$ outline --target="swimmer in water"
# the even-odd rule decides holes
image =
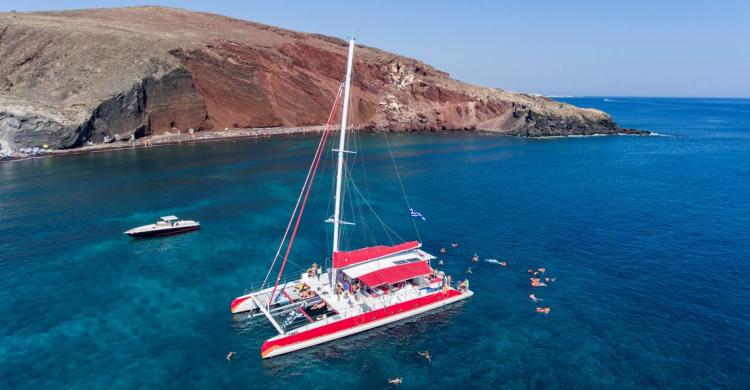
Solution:
[[[391,384],[395,385],[399,385],[403,383],[403,378],[401,377],[397,378],[389,378],[388,383]]]
[[[502,267],[506,267],[507,266],[507,262],[503,261],[501,261],[500,264]]]
[[[232,352],[230,351],[227,355],[226,357],[227,361],[231,361],[236,355],[236,352]]]
[[[548,307],[543,307],[545,308],[539,307],[537,307],[536,310],[536,312],[546,314],[550,314],[548,313],[552,310]]]
[[[542,287],[547,286],[546,284],[541,282],[539,278],[530,278],[530,282],[532,287]]]
[[[543,273],[547,270],[545,268],[541,267],[536,270],[542,273]]]
[[[529,270],[528,268],[527,273],[532,273],[533,272],[530,268]]]
[[[431,363],[431,356],[428,350],[423,352],[418,352],[418,354],[424,357]]]
[[[441,259],[440,261],[439,259],[438,265],[442,266],[444,265],[444,261]]]
[[[471,274],[473,273],[471,269],[471,267],[469,267],[466,271],[467,274]]]
[[[475,253],[473,257],[472,256],[472,261],[475,262],[479,262],[479,256]]]
[[[529,298],[533,301],[535,302],[542,301],[543,301],[543,299],[537,298],[534,293],[530,293],[532,294],[529,294]]]
[[[452,243],[451,246],[453,248],[457,248],[459,246],[458,243]]]
[[[440,251],[440,253],[445,253],[447,252],[446,248],[441,248]]]

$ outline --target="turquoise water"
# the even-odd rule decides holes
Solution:
[[[253,281],[262,280],[284,228],[315,145],[315,137],[274,138],[131,150],[0,164],[0,387],[7,388],[275,388],[386,387],[387,377],[403,376],[405,388],[437,387],[546,388],[744,388],[750,381],[750,364],[746,342],[750,334],[750,288],[745,280],[750,270],[750,100],[617,98],[576,98],[568,102],[609,111],[620,124],[668,135],[659,137],[601,137],[531,140],[468,133],[402,134],[389,136],[412,206],[428,218],[417,227],[427,250],[434,252],[454,241],[461,245],[444,256],[447,272],[462,278],[473,253],[509,261],[506,269],[487,263],[472,266],[471,285],[476,294],[470,301],[425,317],[298,353],[264,361],[258,356],[261,342],[275,333],[267,322],[231,318],[228,303]],[[368,193],[374,208],[404,240],[416,238],[382,135],[360,134],[355,172],[361,191]],[[323,220],[329,215],[330,172],[326,171],[311,198],[292,260],[303,267],[329,253]],[[130,240],[121,232],[168,214],[201,221],[203,228],[197,233],[152,240]],[[552,310],[548,316],[534,312],[526,268],[544,266],[557,282],[535,292]],[[360,221],[351,232],[353,246],[358,232],[389,242],[377,225]],[[430,350],[432,365],[416,353]],[[226,352],[235,350],[239,357],[227,363]]]

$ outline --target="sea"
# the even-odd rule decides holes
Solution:
[[[652,136],[605,136],[527,139],[472,132],[358,133],[350,145],[357,153],[347,154],[351,184],[344,198],[344,217],[355,223],[344,230],[344,248],[416,239],[446,264],[441,268],[458,280],[468,278],[475,295],[462,303],[407,321],[269,360],[260,359],[260,345],[276,332],[264,318],[232,317],[229,302],[267,275],[318,142],[318,135],[241,139],[0,163],[0,389],[264,388],[347,389],[389,389],[388,378],[404,378],[400,388],[488,388],[497,389],[562,388],[630,389],[649,388],[747,388],[750,381],[750,99],[585,97],[560,100],[609,112],[620,126],[654,131]],[[284,276],[292,275],[313,263],[330,264],[330,223],[333,155],[325,153]],[[171,214],[201,222],[201,231],[171,237],[136,240],[122,232]],[[550,279],[546,287],[531,288],[528,270],[542,268]],[[483,261],[490,258],[507,261],[507,267]],[[537,313],[536,307],[550,307],[549,314]],[[411,218],[409,207],[426,218]],[[417,352],[430,351],[431,363]],[[531,302],[530,292],[544,301]]]

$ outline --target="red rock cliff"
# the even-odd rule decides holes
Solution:
[[[55,148],[76,147],[88,141],[99,142],[178,129],[209,130],[219,128],[297,126],[324,124],[336,90],[345,72],[346,43],[340,39],[292,31],[216,15],[159,7],[137,7],[78,11],[0,14],[0,149],[47,144]],[[606,133],[622,131],[601,111],[579,108],[538,97],[470,85],[450,78],[448,74],[419,61],[358,45],[353,82],[352,120],[354,127],[397,130],[479,129],[526,136]]]

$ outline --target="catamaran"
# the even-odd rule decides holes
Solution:
[[[377,245],[351,250],[341,250],[341,226],[353,223],[342,220],[344,175],[351,173],[347,170],[346,156],[355,152],[346,150],[347,120],[355,41],[350,39],[345,80],[343,84],[343,105],[338,149],[332,150],[337,154],[334,205],[333,216],[325,221],[333,224],[331,265],[326,270],[314,263],[308,270],[283,281],[282,276],[323,154],[342,91],[340,86],[325,128],[280,245],[263,282],[258,288],[251,288],[231,302],[232,314],[247,313],[251,316],[265,316],[279,334],[263,342],[261,352],[262,358],[269,358],[328,342],[401,320],[463,300],[473,295],[467,280],[454,284],[446,274],[431,267],[430,263],[435,257],[423,250],[420,241],[410,241],[389,245]],[[270,284],[269,277],[278,259],[283,259],[274,283]],[[286,253],[281,257],[281,251],[286,243]]]

